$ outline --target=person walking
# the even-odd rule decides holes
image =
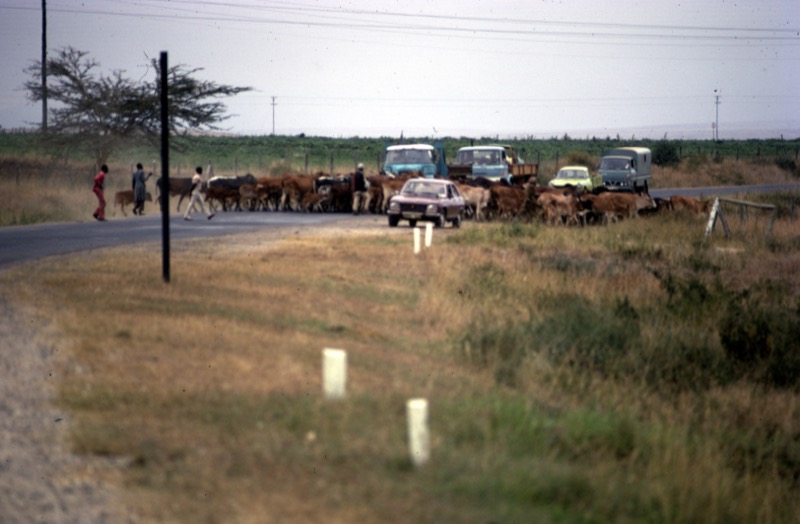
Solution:
[[[146,198],[146,178],[144,173],[142,163],[137,163],[135,171],[132,176],[132,187],[134,195],[134,203],[133,214],[144,215],[144,205]]]
[[[190,214],[196,203],[207,216],[208,221],[216,215],[206,208],[204,200],[204,193],[202,189],[203,182],[202,177],[202,167],[198,166],[192,180],[191,198],[184,214],[184,220],[192,220]]]
[[[359,163],[355,173],[351,176],[352,210],[354,215],[358,215],[362,208],[366,207],[368,186],[364,174],[364,167],[363,163]]]
[[[99,221],[106,221],[105,214],[106,201],[104,197],[105,177],[108,172],[108,168],[107,165],[103,164],[98,173],[94,178],[94,185],[93,190],[98,200],[98,207],[92,216]]]

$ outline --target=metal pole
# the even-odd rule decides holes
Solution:
[[[170,283],[170,250],[169,217],[169,124],[168,97],[168,79],[167,52],[160,52],[160,64],[161,84],[160,88],[161,118],[161,151],[162,171],[161,186],[162,236],[162,265],[163,279],[165,283]]]
[[[46,37],[47,31],[46,0],[42,0],[42,47],[41,70],[42,94],[42,132],[46,134],[48,130],[47,105],[48,96],[47,81],[47,54],[46,50],[47,46]]]

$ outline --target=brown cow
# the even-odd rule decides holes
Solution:
[[[380,213],[383,208],[383,183],[388,177],[381,175],[371,175],[367,176],[368,186],[368,210],[374,213]]]
[[[262,177],[257,180],[256,188],[258,195],[259,206],[265,210],[275,210],[279,209],[280,202],[283,192],[281,184],[282,182],[282,178],[276,177]]]
[[[327,208],[331,201],[332,195],[332,191],[330,187],[324,187],[319,192],[313,193],[305,193],[301,202],[301,210],[304,212],[323,212],[327,210]]]
[[[684,209],[696,214],[702,214],[707,213],[710,209],[710,203],[707,201],[702,201],[696,198],[687,196],[678,195],[674,195],[669,198],[671,209],[675,210]]]
[[[519,217],[522,213],[525,207],[526,195],[526,190],[521,186],[509,186],[502,184],[495,184],[489,188],[490,196],[489,207],[495,212],[498,218],[503,219],[513,219]]]
[[[205,190],[205,202],[207,202],[213,212],[217,212],[218,210],[214,202],[218,203],[223,211],[226,211],[232,208],[236,209],[240,209],[240,195],[239,190],[220,186],[207,186]]]
[[[656,206],[649,194],[620,193],[614,192],[604,192],[597,195],[588,194],[581,197],[581,202],[596,216],[601,218],[604,224],[611,221],[615,222],[622,218],[635,218],[639,216],[639,211],[645,209],[652,209]]]
[[[579,202],[575,194],[570,192],[543,192],[537,200],[538,205],[544,210],[545,221],[551,225],[565,224],[568,225],[572,223],[579,225],[578,213],[579,211]]]
[[[116,210],[116,206],[119,206],[124,216],[127,217],[127,214],[125,210],[125,206],[134,204],[134,194],[133,190],[123,190],[115,193],[114,204],[114,213]],[[152,202],[152,196],[150,192],[146,192],[146,201]]]
[[[281,179],[282,194],[279,205],[279,210],[292,209],[290,210],[300,211],[303,198],[305,194],[314,192],[316,176],[304,174],[286,174]]]
[[[256,185],[247,183],[241,185],[239,188],[239,201],[241,206],[251,211],[255,211],[258,205],[259,198]]]

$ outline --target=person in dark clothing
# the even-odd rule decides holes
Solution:
[[[133,214],[144,215],[144,205],[146,197],[146,178],[144,173],[142,164],[138,162],[136,166],[137,170],[132,174],[132,187],[134,194],[134,200],[135,204],[133,210]]]
[[[351,176],[352,208],[353,214],[356,215],[360,213],[362,209],[367,208],[368,190],[368,183],[364,174],[364,167],[363,163],[359,163],[355,173]]]

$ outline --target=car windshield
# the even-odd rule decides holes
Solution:
[[[480,165],[497,165],[501,164],[503,160],[503,156],[499,150],[494,149],[492,150],[472,150],[458,151],[455,163],[465,165],[471,165],[475,164]]]
[[[446,196],[446,187],[441,184],[435,184],[421,180],[419,181],[408,181],[401,192],[406,195],[427,196],[437,196],[442,197]]]
[[[563,169],[558,172],[557,178],[562,179],[580,179],[587,178],[587,174],[585,171],[577,169]]]
[[[630,169],[630,160],[626,158],[616,157],[604,157],[601,161],[600,169],[615,170]]]
[[[432,150],[410,149],[387,151],[386,162],[388,164],[428,164],[433,163]]]

